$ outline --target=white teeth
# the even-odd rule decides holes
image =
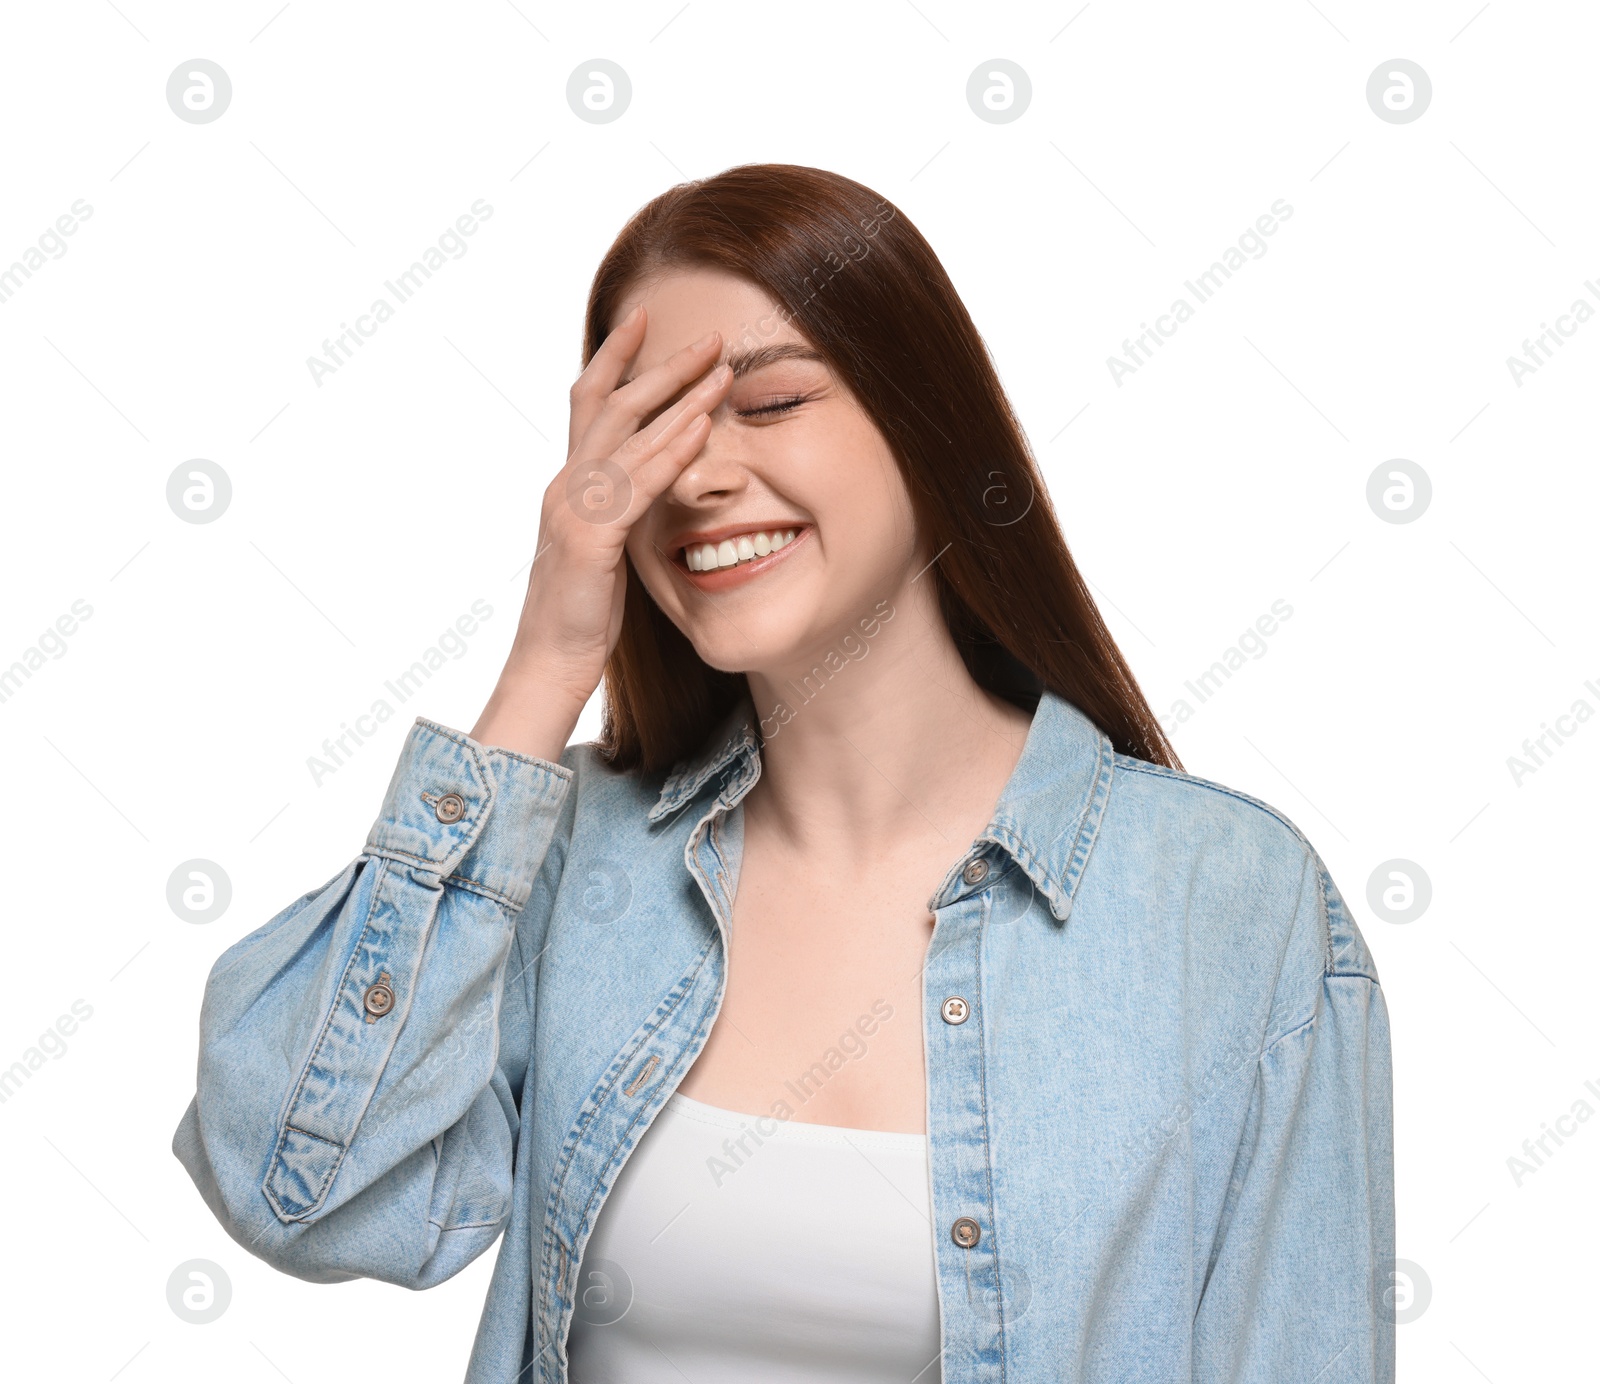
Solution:
[[[697,543],[687,545],[684,550],[684,560],[690,571],[711,571],[764,557],[783,548],[794,539],[797,530],[791,529],[745,533],[718,543]]]

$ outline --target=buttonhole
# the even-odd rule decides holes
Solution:
[[[625,1096],[634,1096],[654,1070],[659,1062],[659,1056],[653,1054],[641,1067],[633,1080],[624,1090]]]

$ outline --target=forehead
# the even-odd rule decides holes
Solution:
[[[787,321],[788,313],[761,288],[743,278],[718,270],[689,268],[664,271],[629,288],[615,306],[611,326],[625,317],[636,305],[643,303],[648,317],[643,342],[623,373],[624,382],[713,331],[720,332],[724,341],[721,355],[740,375],[780,359],[818,359],[807,340]]]

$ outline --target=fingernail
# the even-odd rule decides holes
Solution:
[[[714,330],[705,335],[694,343],[693,349],[699,349],[704,347],[719,337],[719,333]]]

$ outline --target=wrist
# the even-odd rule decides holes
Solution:
[[[498,747],[556,763],[569,741],[588,698],[572,689],[532,673],[516,674],[508,665],[470,733],[473,739],[488,747]]]

